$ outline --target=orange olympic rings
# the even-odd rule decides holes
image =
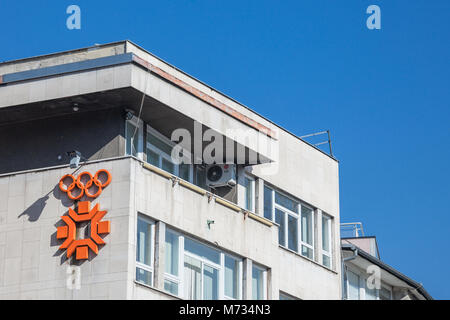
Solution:
[[[78,200],[84,195],[85,195],[91,198],[95,198],[99,196],[102,192],[103,188],[109,185],[111,181],[111,174],[106,169],[101,169],[96,172],[97,173],[93,176],[87,171],[80,173],[76,179],[73,175],[67,174],[62,177],[59,182],[59,187],[61,191],[67,193],[68,197],[73,200]],[[101,173],[106,174],[106,182],[100,182],[99,176]],[[76,188],[76,187],[82,191],[77,195],[73,195],[72,191]],[[90,190],[93,185],[97,188],[97,192],[91,194]],[[64,182],[69,177],[72,181],[67,187]],[[84,183],[82,178],[87,175],[89,179]]]

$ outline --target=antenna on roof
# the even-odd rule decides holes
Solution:
[[[299,137],[302,139],[314,136],[317,136],[327,134],[328,138],[326,141],[323,141],[318,143],[312,144],[315,146],[323,145],[328,143],[329,147],[329,152],[332,157],[333,157],[331,141],[330,131],[328,130],[324,131],[323,131],[306,135]]]

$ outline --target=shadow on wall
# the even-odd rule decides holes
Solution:
[[[37,221],[40,218],[49,198],[49,195],[52,194],[56,199],[60,200],[65,207],[69,207],[73,205],[73,201],[71,200],[61,192],[58,185],[55,185],[55,187],[45,195],[37,200],[20,214],[19,214],[18,218],[24,216],[28,216],[28,221],[33,222]]]
[[[53,191],[51,191],[45,195],[37,200],[22,213],[17,217],[19,218],[25,215],[28,216],[28,221],[33,222],[37,221],[41,215],[46,205],[47,200],[49,199],[49,194]]]

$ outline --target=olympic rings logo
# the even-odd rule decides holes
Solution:
[[[80,173],[76,179],[72,174],[67,174],[62,177],[59,182],[59,187],[62,192],[67,193],[68,197],[73,200],[77,200],[81,199],[83,195],[86,195],[87,197],[94,198],[98,197],[101,193],[103,189],[109,185],[111,181],[111,175],[106,169],[101,169],[96,172],[97,173],[93,176],[87,171]],[[100,174],[106,175],[106,179],[103,183],[99,178]],[[71,180],[70,184],[66,184],[65,182],[68,178]],[[78,195],[73,193],[76,189],[80,190]],[[85,181],[84,177],[88,177],[87,181]],[[92,193],[92,189],[97,189],[96,193],[95,190]]]

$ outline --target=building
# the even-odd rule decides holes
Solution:
[[[128,41],[109,44],[1,63],[0,68],[0,233],[0,299],[341,299],[341,278],[338,161],[248,108]],[[230,174],[223,185],[208,186],[205,180],[215,181],[221,173]],[[211,166],[203,157],[206,153],[228,165]],[[181,154],[190,161],[179,164],[172,155]],[[211,153],[211,141],[220,142]],[[174,133],[182,135],[183,139],[172,140]]]
[[[361,223],[343,223],[341,233],[343,236],[350,228],[352,234],[342,237],[341,246],[342,251],[343,299],[348,300],[431,300],[433,299],[425,289],[422,284],[416,282],[385,263],[381,260],[376,237],[372,236],[365,236]]]

